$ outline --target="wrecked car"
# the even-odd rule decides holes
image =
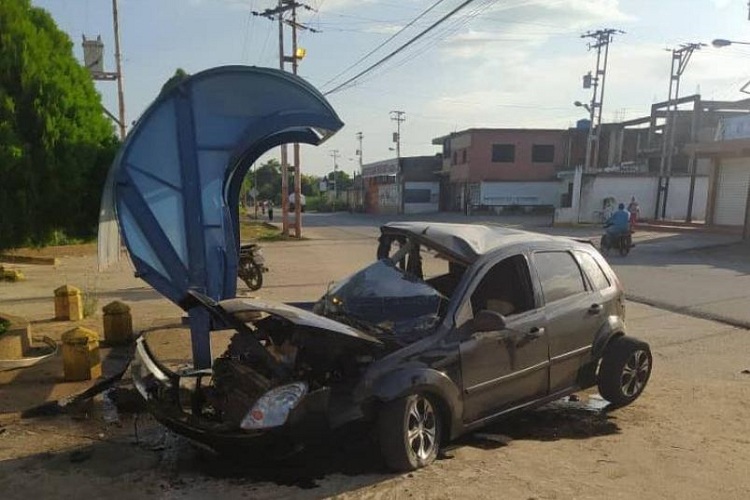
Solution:
[[[156,418],[174,431],[212,449],[281,439],[304,439],[307,435],[361,420],[375,428],[384,460],[391,469],[407,472],[433,463],[441,446],[459,436],[512,413],[537,407],[592,386],[615,408],[630,404],[643,392],[653,368],[649,345],[626,335],[624,293],[618,277],[590,243],[499,227],[415,222],[383,225],[373,263],[329,288],[317,303],[297,306],[240,298],[216,302],[198,293],[190,294],[219,322],[235,331],[227,350],[214,360],[210,369],[173,373],[152,356],[146,339],[140,337],[132,369],[134,381]],[[187,399],[180,389],[186,378],[194,381]]]

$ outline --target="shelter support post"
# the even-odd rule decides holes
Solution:
[[[191,334],[191,338],[194,369],[206,369],[211,367],[212,361],[210,339],[210,318],[209,313],[204,307],[196,307],[188,310],[189,318],[189,323]]]

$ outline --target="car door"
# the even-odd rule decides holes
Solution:
[[[549,339],[550,373],[550,394],[566,389],[576,384],[580,368],[589,360],[593,338],[600,327],[605,317],[600,295],[595,291],[584,277],[578,262],[570,251],[539,251],[533,253],[532,259],[543,295],[547,334]]]
[[[544,396],[548,391],[548,342],[545,330],[545,317],[538,304],[525,255],[519,254],[504,259],[488,267],[487,273],[476,277],[477,285],[469,292],[464,306],[471,309],[470,315],[476,318],[480,312],[489,310],[501,314],[504,319],[505,327],[484,331],[474,327],[475,321],[469,321],[462,331],[460,350],[461,367],[464,395],[464,421],[468,424],[511,408],[515,405]]]

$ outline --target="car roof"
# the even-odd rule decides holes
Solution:
[[[391,222],[381,227],[381,234],[400,235],[416,238],[427,245],[443,251],[460,260],[470,263],[475,261],[482,256],[501,248],[505,248],[519,244],[544,243],[564,243],[568,246],[577,246],[581,244],[570,238],[549,235],[499,226],[430,222]]]

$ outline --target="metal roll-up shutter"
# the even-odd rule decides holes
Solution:
[[[748,193],[748,187],[750,183],[750,159],[734,159],[730,160],[723,160],[719,169],[714,221],[718,225],[727,225],[742,226],[744,223]]]

